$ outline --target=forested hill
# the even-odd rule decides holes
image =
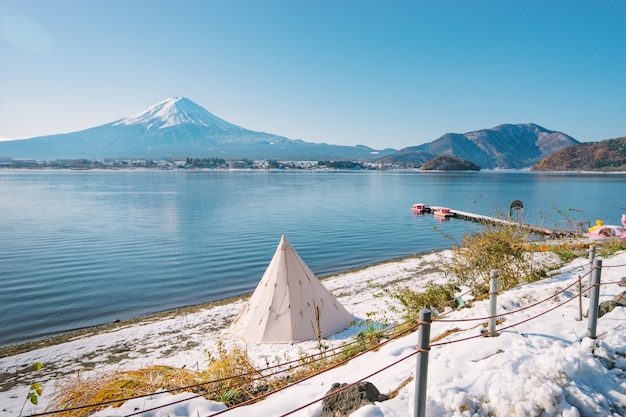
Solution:
[[[620,138],[603,140],[605,141],[586,143],[580,143],[561,150],[557,151],[538,162],[532,169],[536,171],[626,171],[626,136]]]
[[[454,156],[442,155],[435,158],[422,164],[420,169],[425,171],[428,170],[455,171],[465,171],[470,170],[474,171],[478,171],[482,168],[470,161],[465,160]]]

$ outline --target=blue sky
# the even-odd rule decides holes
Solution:
[[[462,133],[509,123],[536,123],[549,129],[562,131],[581,141],[594,141],[626,135],[626,1],[531,0],[519,1],[466,0],[398,1],[200,0],[196,1],[124,0],[0,0],[0,138],[17,138],[75,131],[107,123],[143,110],[171,96],[185,96],[217,116],[245,128],[313,142],[401,148],[431,141],[448,132]]]

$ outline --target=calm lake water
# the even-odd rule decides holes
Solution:
[[[507,213],[511,202],[520,199],[525,205],[524,215],[526,222],[552,226],[571,218],[617,224],[626,208],[626,174],[550,174],[523,172],[420,173],[406,171],[374,172],[57,172],[0,171],[0,346],[24,342],[79,328],[102,324],[252,292],[271,259],[282,234],[286,236],[310,268],[320,277],[352,268],[451,246],[448,235],[457,239],[477,229],[477,225],[454,219],[440,223],[432,216],[414,216],[409,207],[418,202],[485,214]]]

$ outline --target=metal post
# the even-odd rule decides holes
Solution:
[[[589,261],[592,265],[595,258],[596,252],[596,246],[594,245],[590,245],[589,250]]]
[[[430,339],[431,311],[423,308],[420,312],[420,325],[418,333],[418,347],[419,352],[417,356],[416,369],[415,400],[414,417],[425,417],[425,411],[427,395],[427,385],[428,359],[430,347],[429,343]]]
[[[582,278],[579,274],[578,279],[578,288],[579,312],[579,321],[582,321],[583,316],[582,309]]]
[[[602,259],[595,259],[593,265],[593,269],[591,273],[592,286],[590,290],[589,302],[588,325],[588,337],[595,339],[596,335],[597,322],[599,311],[599,298],[601,277]]]
[[[593,271],[593,266],[596,253],[596,246],[594,245],[590,245],[589,250],[589,263],[591,266],[591,271]],[[588,288],[592,283],[591,272],[589,277],[588,284]],[[585,292],[584,296],[589,298],[589,292]]]
[[[499,270],[491,270],[490,291],[490,310],[489,331],[488,336],[496,336],[496,312],[497,302],[498,286],[498,282]]]

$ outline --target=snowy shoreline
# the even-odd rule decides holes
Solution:
[[[195,313],[201,310],[210,309],[219,306],[244,301],[251,296],[252,292],[198,304],[187,305],[132,318],[71,330],[66,331],[62,333],[24,342],[0,347],[0,359],[51,346],[58,345],[77,338],[84,338],[104,332],[109,332],[119,328],[131,325],[144,323],[166,318]],[[398,258],[390,259],[373,264],[351,269],[318,278],[323,282],[335,279],[341,276],[354,273],[390,263],[395,263],[404,261],[408,259],[420,258],[435,253],[442,253],[445,251],[436,251],[432,252]]]
[[[537,313],[518,309],[549,297],[538,310],[546,310],[575,295],[575,290],[550,298],[589,271],[588,261],[579,257],[549,278],[530,284],[523,284],[499,296],[498,311],[513,313],[505,322],[506,326],[518,323],[495,338],[482,338],[463,341],[463,349],[457,348],[453,342],[479,334],[480,322],[435,323],[431,332],[432,339],[453,329],[430,354],[428,416],[538,415],[575,417],[595,412],[599,415],[618,416],[626,407],[626,372],[626,336],[623,327],[626,317],[625,308],[617,308],[599,320],[597,341],[585,338],[586,320],[578,321],[578,302],[571,302],[531,322],[523,322]],[[56,382],[79,375],[85,377],[107,371],[127,370],[156,365],[206,369],[208,352],[212,352],[220,337],[225,337],[229,324],[242,308],[245,300],[241,299],[182,314],[167,314],[118,326],[89,335],[70,338],[64,342],[0,359],[0,417],[17,416],[24,404],[30,385],[35,379],[45,386],[39,406],[26,405],[22,414],[42,412],[52,396]],[[443,251],[384,263],[328,277],[323,283],[353,315],[362,320],[393,321],[399,318],[382,290],[399,285],[417,289],[432,281],[439,282],[445,278],[431,267],[448,251]],[[228,416],[280,415],[324,394],[333,382],[354,382],[375,369],[415,351],[416,334],[402,338],[381,349],[253,405],[229,411]],[[317,341],[288,344],[248,345],[248,354],[258,367],[281,360],[298,358],[301,352],[317,352]],[[361,417],[379,417],[411,415],[414,385],[411,381],[394,399],[368,406],[352,415]],[[370,379],[383,393],[395,389],[414,372],[415,360],[407,359],[394,368]],[[221,408],[220,404],[197,398],[180,407],[160,410],[170,416],[207,415]],[[129,402],[120,408],[105,410],[98,415],[127,415],[135,409],[170,402],[183,397],[166,394]],[[626,273],[626,251],[605,259],[603,282],[619,281]],[[447,317],[460,320],[488,316],[488,302],[475,302],[472,307],[453,312]],[[352,326],[327,340],[330,347],[346,343],[360,330],[359,326]],[[625,289],[615,285],[602,285],[601,301],[610,300]],[[294,415],[317,416],[322,407],[318,402]],[[44,368],[36,373],[30,369],[35,361],[44,362]]]
[[[231,322],[239,313],[250,294],[178,309],[117,323],[100,326],[45,339],[0,349],[0,353],[11,353],[0,359],[0,404],[19,402],[21,406],[28,391],[29,381],[36,377],[39,381],[49,382],[75,375],[80,371],[83,376],[89,371],[105,371],[113,369],[134,369],[154,364],[201,369],[207,367],[207,352],[214,352],[216,342],[227,330]],[[377,286],[389,283],[407,282],[420,271],[428,270],[443,252],[435,252],[391,260],[321,278],[324,284],[358,319],[364,319],[375,311],[386,311],[389,307],[379,299],[378,307],[372,306],[371,294],[375,289],[370,282],[375,279]],[[274,360],[276,356],[288,356],[295,358],[299,349],[311,350],[316,348],[317,341],[290,344],[288,349],[282,349],[287,345],[275,345],[270,354],[265,352],[267,345],[258,345],[250,348],[250,357],[258,361],[259,366],[264,366],[267,360]],[[330,338],[330,343],[336,345],[342,343],[354,334],[354,329],[349,329]],[[42,362],[46,366],[35,375],[30,369],[34,362]],[[12,414],[4,414],[4,405],[0,411],[0,417],[15,415],[20,409],[11,408]],[[38,407],[36,411],[41,412],[44,407]],[[46,403],[45,392],[42,404]]]

